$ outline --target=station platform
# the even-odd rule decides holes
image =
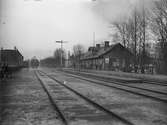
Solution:
[[[140,83],[144,80],[133,78],[121,76],[116,76],[112,75],[107,72],[101,71],[86,70],[80,70],[80,71],[72,69],[62,69],[65,71],[71,73],[77,74],[79,73],[86,76],[87,75],[89,76],[101,78],[109,80],[118,82],[133,83]]]
[[[83,69],[78,70],[71,68],[63,68],[64,71],[77,72],[89,74],[89,73],[92,74],[96,75],[98,77],[110,78],[110,79],[122,82],[137,83],[138,83],[142,82],[146,80],[153,81],[161,82],[165,83],[166,82],[167,84],[167,76],[165,75],[149,74],[145,74],[129,73],[124,72],[118,71],[120,72],[112,71],[97,70]]]

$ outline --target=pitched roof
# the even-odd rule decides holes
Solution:
[[[106,54],[112,50],[114,50],[112,49],[118,46],[122,46],[120,47],[125,48],[119,43],[115,44],[114,44],[106,48],[107,47],[100,47],[99,49],[95,48],[95,50],[93,52],[91,51],[86,52],[81,58],[81,60],[83,60],[94,59],[99,58]]]
[[[1,54],[8,53],[9,54],[13,53],[17,53],[21,56],[23,57],[21,53],[17,50],[13,49],[15,50],[9,49],[2,49],[4,50],[0,50]]]

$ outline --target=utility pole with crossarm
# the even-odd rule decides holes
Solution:
[[[60,61],[61,67],[64,66],[62,64],[63,60],[62,62],[63,56],[63,43],[67,43],[67,41],[66,41],[60,40],[62,41],[56,41],[56,43],[60,43],[61,45],[61,61],[60,59],[61,63]]]

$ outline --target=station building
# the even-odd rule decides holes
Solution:
[[[17,48],[16,47],[13,49],[5,49],[1,48],[0,53],[0,64],[6,63],[11,67],[19,67],[23,65],[23,60],[24,58]]]
[[[89,69],[104,70],[123,71],[127,71],[131,68],[130,67],[134,61],[134,55],[126,48],[119,43],[111,45],[109,45],[109,41],[105,41],[103,46],[100,44],[96,44],[96,46],[94,47],[89,47],[87,52],[86,53],[82,55],[80,62],[81,68]]]

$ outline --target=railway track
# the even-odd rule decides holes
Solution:
[[[133,84],[129,85],[130,84],[124,84],[128,82],[120,83],[122,82],[113,81],[112,82],[112,83],[116,83],[118,85],[126,86],[132,88],[138,89],[151,92],[164,95],[167,95],[167,92],[163,92],[155,90],[149,89],[150,88],[145,88],[141,87],[133,86]],[[96,79],[105,81],[106,82],[111,82],[110,80],[103,78],[91,75],[86,75],[86,77],[90,77],[91,76]],[[143,84],[143,83],[142,82],[142,84]]]
[[[44,72],[40,71],[36,71],[35,73],[43,88],[47,94],[50,101],[54,108],[58,113],[62,122],[62,124],[66,125],[70,125],[70,121],[75,118],[80,118],[80,114],[77,114],[79,112],[84,114],[85,118],[91,118],[92,116],[95,117],[96,120],[100,118],[101,117],[105,119],[108,118],[109,121],[112,122],[116,122],[120,123],[124,125],[135,125],[128,120],[115,113],[110,110],[107,109],[101,105],[87,97],[80,93],[76,90],[65,84],[64,82],[60,81],[54,77],[49,75]],[[68,115],[70,114],[74,114],[76,115]],[[82,116],[81,114],[81,118],[83,118]],[[73,93],[71,94],[68,93]],[[114,123],[109,123],[112,124]],[[91,113],[91,117],[90,115]]]
[[[45,85],[43,81],[42,82],[42,78],[41,80],[37,71],[35,73],[37,78],[41,84],[41,85],[46,93],[49,99],[49,100],[54,108],[58,113],[59,117],[61,120],[63,125],[68,125],[68,122],[62,111],[60,110],[58,106],[55,102],[48,89]]]
[[[165,82],[159,81],[147,80],[143,80],[143,83],[156,85],[163,86],[167,86],[167,82],[163,81]]]
[[[140,78],[141,82],[148,84],[150,84],[162,86],[167,86],[167,81],[153,80],[149,80],[151,79],[147,80],[149,79],[141,79]],[[82,73],[88,73],[91,74],[89,72],[79,71]],[[127,83],[127,81],[124,81],[124,83]],[[116,81],[114,78],[113,81]],[[107,74],[105,75],[109,75],[111,74]],[[123,80],[121,81],[122,82],[123,82]],[[62,71],[62,70],[61,69],[61,71]],[[67,71],[68,73],[68,70]],[[112,79],[112,78],[111,77],[111,79]],[[120,81],[119,81],[119,82],[120,82]]]
[[[101,78],[96,76],[92,77],[91,75],[87,75],[85,76],[80,73],[75,74],[71,73],[71,74],[68,72],[64,72],[68,74],[67,75],[83,80],[89,81],[89,82],[104,86],[105,86],[117,89],[128,92],[128,93],[132,93],[133,94],[138,95],[149,98],[154,100],[159,101],[166,103],[167,103],[167,93],[165,92],[163,92],[152,90],[139,87],[136,87],[128,85],[118,82],[112,81],[105,79],[101,79]]]

